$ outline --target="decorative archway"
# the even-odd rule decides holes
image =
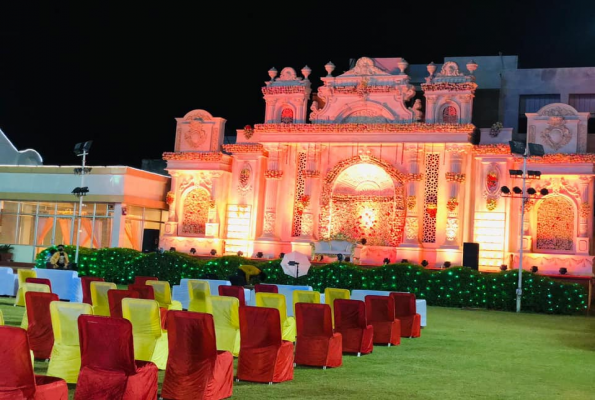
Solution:
[[[187,192],[183,202],[183,212],[182,233],[190,235],[204,235],[206,230],[206,224],[208,221],[208,216],[211,200],[209,192],[205,189],[200,187],[196,187]]]
[[[362,155],[349,158],[340,162],[326,175],[323,185],[321,196],[319,227],[319,238],[328,239],[335,237],[345,237],[355,242],[365,236],[370,245],[384,245],[397,246],[402,240],[406,214],[405,203],[405,176],[392,165],[373,156]],[[368,178],[375,175],[374,179]],[[350,177],[356,177],[350,181]]]
[[[537,210],[536,249],[550,251],[572,251],[574,242],[575,232],[575,209],[570,199],[563,195],[555,194],[544,198],[539,202]]]

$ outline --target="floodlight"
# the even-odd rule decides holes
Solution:
[[[531,156],[534,156],[541,157],[545,154],[543,145],[534,143],[529,143],[529,152]]]
[[[517,186],[516,186],[512,189],[515,194],[520,194],[522,193],[522,189]]]
[[[509,172],[511,178],[522,178],[523,174],[523,171],[521,170],[516,170],[510,169]]]
[[[527,191],[528,194],[531,195],[535,195],[537,193],[536,189],[532,188],[528,188]]]
[[[526,147],[524,142],[520,141],[509,141],[509,145],[510,147],[511,153],[515,154],[524,155]]]
[[[87,141],[85,142],[77,143],[74,148],[74,153],[77,155],[82,155],[89,152],[90,149],[92,144],[92,141]]]
[[[549,193],[548,189],[544,188],[540,190],[540,194],[543,196],[547,196]]]
[[[92,168],[90,167],[80,168],[80,167],[78,168],[74,168],[74,172],[76,175],[89,174],[92,170]]]
[[[509,195],[510,193],[510,189],[506,186],[502,186],[500,189],[503,195]]]
[[[540,179],[541,175],[541,171],[536,171],[530,170],[526,172],[528,173],[527,174],[529,179]]]
[[[75,187],[77,188],[73,189],[71,193],[77,196],[77,197],[86,196],[87,193],[89,193],[89,191],[88,187]]]

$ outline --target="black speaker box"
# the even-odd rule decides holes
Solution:
[[[465,266],[478,271],[479,261],[479,243],[469,242],[465,242],[463,245],[463,266]]]

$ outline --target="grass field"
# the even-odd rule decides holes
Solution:
[[[595,318],[582,316],[556,316],[428,307],[428,327],[422,330],[421,339],[403,339],[401,346],[389,347],[376,346],[372,354],[360,357],[344,356],[344,366],[336,369],[323,370],[316,368],[297,367],[293,381],[271,386],[241,382],[234,384],[234,398],[243,399],[439,399],[595,399]],[[12,306],[14,298],[0,298],[0,305],[8,324],[19,325],[24,309]],[[36,362],[35,369],[38,374],[44,374],[47,367],[46,362]],[[160,372],[160,384],[164,377]]]

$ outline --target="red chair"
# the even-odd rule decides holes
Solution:
[[[2,372],[0,375],[0,399],[64,400],[68,400],[68,388],[65,380],[56,377],[36,375],[34,374],[30,352],[27,332],[23,329],[16,327],[0,326],[0,351],[2,363]]]
[[[237,369],[237,380],[269,383],[293,380],[293,343],[281,340],[281,325],[279,311],[273,308],[244,306],[239,308],[240,330],[240,350]]]
[[[154,291],[153,287],[149,285],[143,285],[131,284],[129,285],[128,286],[128,290],[132,290],[138,292],[139,294],[139,298],[144,299],[155,300]]]
[[[156,281],[160,280],[156,277],[140,276],[136,276],[135,279],[134,284],[137,285],[146,285],[146,282],[149,281]]]
[[[263,292],[268,293],[278,293],[278,288],[276,285],[266,284],[255,284],[254,287],[255,293]]]
[[[29,277],[25,279],[26,284],[27,283],[31,283],[44,284],[49,286],[50,290],[51,293],[52,291],[51,283],[50,279],[44,278],[39,278]]]
[[[30,349],[33,353],[35,358],[40,359],[49,359],[50,357],[54,342],[54,338],[51,319],[50,308],[51,301],[59,301],[58,295],[52,293],[34,292],[26,292],[25,299],[28,322],[27,332],[29,340]]]
[[[139,298],[139,292],[132,290],[125,290],[111,289],[107,291],[110,313],[110,317],[123,318],[122,313],[122,298]]]
[[[400,319],[401,329],[401,337],[417,338],[421,336],[421,315],[416,313],[416,298],[414,293],[392,293],[389,295],[393,298],[395,305],[395,318]]]
[[[169,350],[166,370],[161,393],[161,398],[168,399],[190,400],[197,399],[224,399],[232,396],[233,386],[233,355],[227,351],[217,351],[216,336],[213,315],[204,313],[179,311],[168,311],[167,322]]]
[[[401,329],[400,321],[395,318],[395,312],[394,301],[392,297],[388,296],[366,295],[365,300],[367,322],[373,326],[373,344],[400,345]]]
[[[92,305],[92,301],[90,287],[91,282],[96,281],[105,282],[104,278],[87,276],[85,277],[81,277],[81,282],[83,298],[83,303],[86,303]]]
[[[342,334],[343,353],[357,353],[358,357],[362,354],[367,354],[373,352],[373,336],[374,330],[372,325],[368,325],[366,321],[365,302],[358,300],[335,299],[334,304],[335,326],[335,331]]]
[[[235,297],[239,299],[240,306],[245,306],[245,297],[244,288],[241,286],[236,286],[220,285],[218,288],[218,292],[220,296],[224,296]]]
[[[295,308],[297,328],[295,359],[296,364],[313,366],[330,367],[338,367],[342,365],[342,335],[339,333],[333,333],[331,313],[331,309],[329,305],[325,304],[307,303],[296,303]]]
[[[121,399],[126,400],[147,399],[156,399],[158,390],[158,370],[154,362],[134,361],[132,326],[129,320],[101,316],[81,315],[78,319],[78,323],[81,353],[81,367],[74,397],[75,400],[101,399]]]

